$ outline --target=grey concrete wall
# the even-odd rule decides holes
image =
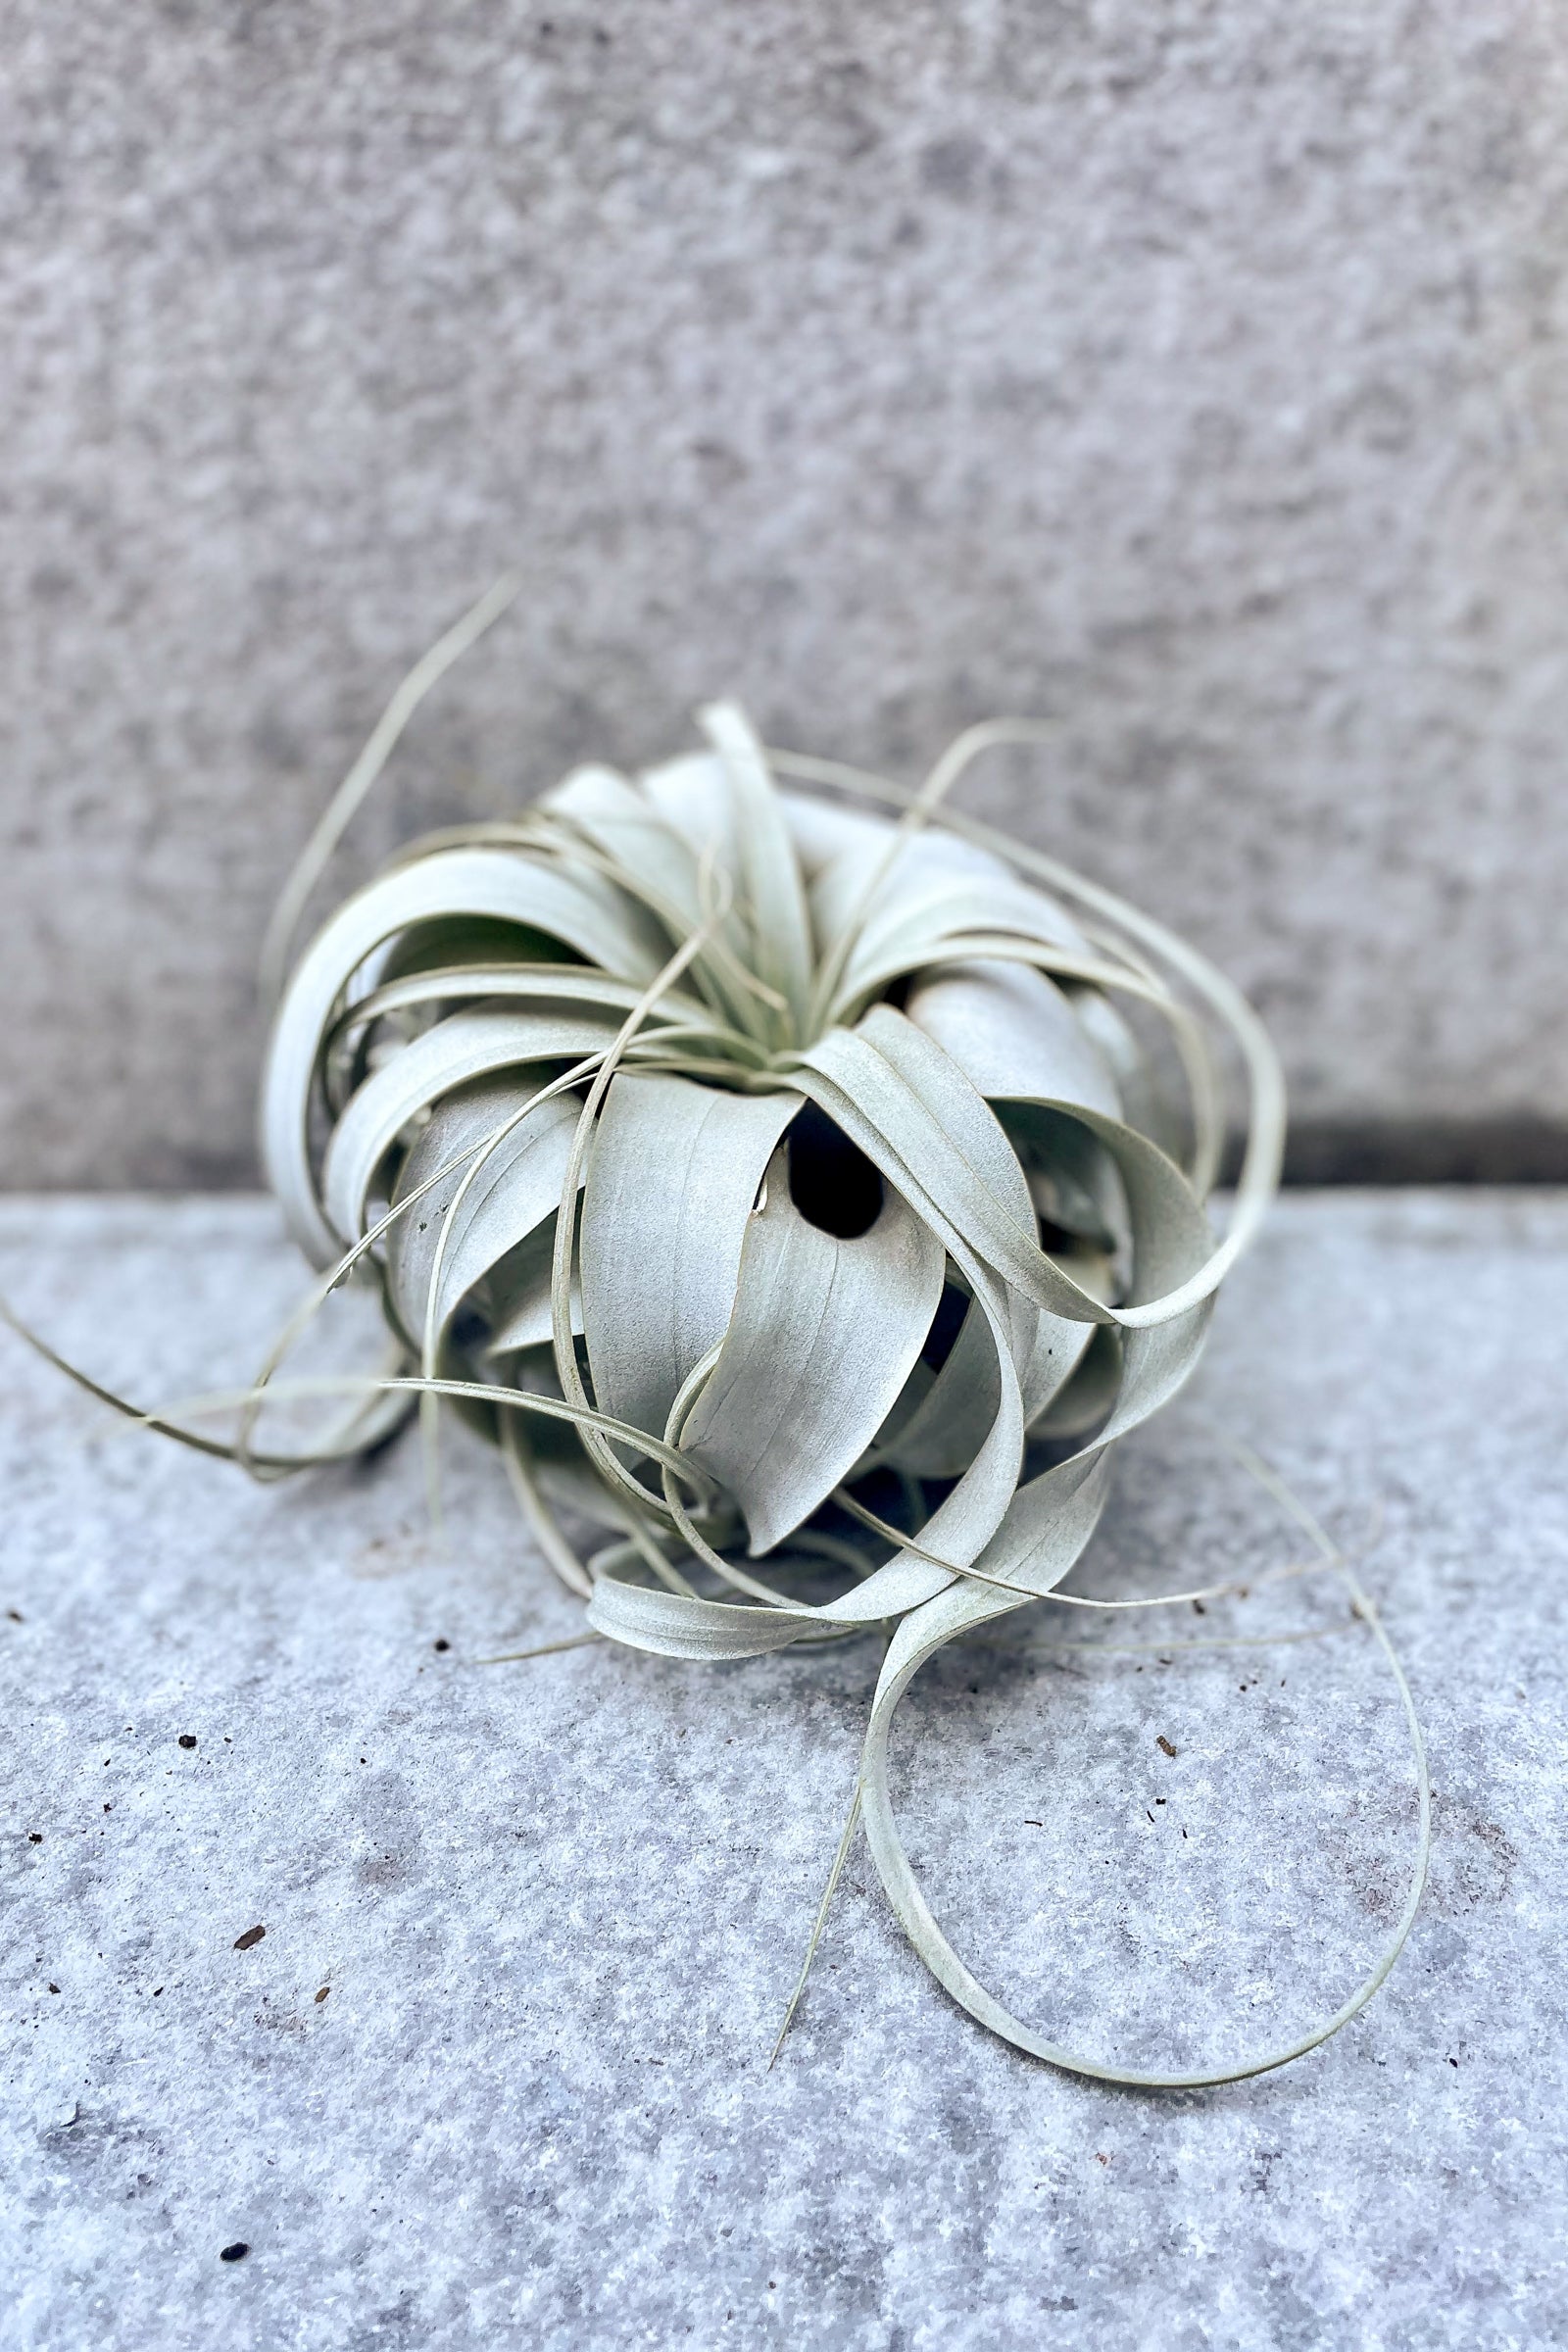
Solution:
[[[249,974],[266,908],[296,842],[402,666],[504,563],[524,572],[523,603],[419,723],[360,856],[430,814],[498,806],[590,750],[630,759],[670,749],[695,699],[739,690],[776,736],[913,768],[963,721],[1003,708],[1060,716],[1060,760],[977,778],[972,799],[1184,925],[1252,989],[1287,1050],[1309,1162],[1550,1153],[1565,1114],[1558,928],[1568,876],[1562,748],[1568,728],[1568,31],[1545,0],[904,0],[438,7],[425,0],[12,0],[4,12],[0,222],[3,1171],[12,1182],[179,1183],[246,1174],[258,1031]]]

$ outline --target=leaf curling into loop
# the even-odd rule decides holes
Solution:
[[[1418,1798],[1416,1850],[1404,1904],[1395,1930],[1372,1969],[1329,2018],[1281,2047],[1219,2065],[1178,2073],[1123,2068],[1068,2050],[1011,2015],[958,1957],[932,1915],[899,1837],[888,1780],[888,1741],[894,1715],[913,1677],[948,1642],[1020,1605],[971,1583],[953,1588],[902,1621],[886,1655],[865,1737],[859,1782],[868,1845],[888,1898],[921,1960],[956,2000],[993,2034],[1027,2054],[1074,2075],[1127,2087],[1159,2090],[1207,2088],[1272,2072],[1320,2046],[1360,2012],[1387,1980],[1413,1927],[1426,1880],[1431,1838],[1431,1796],[1424,1742],[1409,1687],[1392,1643],[1359,1581],[1296,1496],[1249,1448],[1232,1445],[1238,1458],[1312,1535],[1323,1557],[1337,1568],[1390,1667],[1408,1732]]]
[[[870,1622],[920,1605],[980,1552],[1004,1517],[1019,1474],[1025,1430],[1020,1378],[1032,1355],[1038,1335],[1038,1314],[1028,1301],[1005,1290],[922,1187],[919,1177],[890,1148],[853,1102],[815,1070],[803,1064],[799,1073],[801,1087],[850,1134],[922,1218],[962,1274],[990,1328],[1000,1384],[996,1414],[978,1453],[921,1531],[921,1539],[876,1569],[860,1589],[826,1606],[824,1617],[845,1622]],[[1011,1181],[1027,1195],[1015,1161]]]
[[[1106,1145],[1117,1163],[1134,1211],[1136,1263],[1133,1298],[1125,1306],[1104,1305],[1057,1267],[981,1175],[979,1160],[994,1158],[993,1115],[951,1057],[894,1007],[878,1005],[853,1034],[836,1030],[808,1058],[842,1085],[906,1158],[912,1148],[939,1182],[947,1211],[962,1222],[999,1275],[1041,1306],[1074,1321],[1112,1322],[1130,1330],[1177,1322],[1212,1297],[1227,1267],[1229,1244],[1215,1244],[1195,1196],[1180,1172],[1145,1136],[1079,1103],[1048,1104],[1078,1119]]]
[[[519,856],[459,849],[385,875],[351,898],[318,933],[296,969],[274,1021],[262,1087],[261,1141],[266,1172],[297,1241],[315,1266],[328,1265],[338,1254],[338,1242],[317,1197],[311,1162],[309,1124],[324,1035],[354,975],[386,942],[419,924],[462,914],[548,930],[617,976],[645,979],[646,950],[599,894]]]

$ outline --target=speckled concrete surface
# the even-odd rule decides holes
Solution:
[[[0,989],[11,1015],[0,1082],[0,1170],[9,1184],[209,1184],[251,1170],[255,945],[289,857],[402,669],[506,563],[525,579],[518,612],[442,692],[355,848],[368,860],[419,822],[500,806],[586,755],[644,760],[679,746],[695,702],[738,691],[781,738],[915,771],[962,723],[1020,707],[1062,720],[1059,761],[999,763],[973,789],[982,806],[1187,928],[1257,997],[1284,1044],[1302,1127],[1544,1117],[1568,1130],[1568,1075],[1553,967],[1568,874],[1560,747],[1568,733],[1568,30],[1548,0],[662,0],[613,8],[402,0],[8,0],[0,92]]]
[[[911,1957],[858,1853],[796,2030],[771,2075],[765,2063],[834,1841],[875,1661],[869,1648],[710,1672],[588,1647],[507,1667],[478,1658],[571,1632],[575,1611],[526,1552],[492,1463],[453,1439],[447,1552],[427,1536],[409,1449],[368,1472],[272,1492],[126,1433],[6,1340],[0,1350],[5,1908],[0,2341],[10,2347],[697,2346],[1314,2348],[1543,2352],[1568,2334],[1565,2211],[1564,1568],[1568,1196],[1295,1196],[1225,1297],[1196,1402],[1267,1449],[1350,1544],[1401,1648],[1431,1740],[1437,1831],[1431,1890],[1403,1963],[1367,2014],[1318,2056],[1257,2083],[1175,2101],[1103,2092],[1019,2060],[951,2008]],[[1090,2048],[1149,2061],[1250,2048],[1335,2004],[1388,1932],[1412,1843],[1412,1785],[1387,1682],[1337,1590],[1304,1581],[1116,1634],[1170,1645],[1124,1656],[957,1649],[916,1689],[901,1747],[905,1817],[940,1915],[1016,2004]],[[94,1366],[163,1397],[248,1367],[298,1278],[264,1203],[5,1203],[0,1275],[15,1300]],[[1290,1560],[1294,1545],[1182,1405],[1133,1453],[1082,1590],[1134,1591]],[[1268,1629],[1318,1636],[1267,1648],[1182,1648]],[[1088,1638],[1062,1611],[1034,1640]]]

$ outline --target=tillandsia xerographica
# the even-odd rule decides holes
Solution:
[[[1153,921],[1047,858],[950,810],[946,797],[978,753],[1042,731],[1005,721],[969,730],[914,793],[831,761],[766,750],[732,704],[700,713],[706,747],[634,777],[587,765],[516,814],[419,840],[334,913],[282,981],[291,935],[326,856],[423,690],[494,612],[492,596],[415,672],[345,785],[281,905],[269,951],[280,993],[264,1085],[262,1130],[269,1179],[320,1280],[247,1401],[233,1451],[265,1473],[371,1446],[417,1405],[429,1431],[443,1398],[500,1447],[537,1544],[604,1638],[682,1659],[725,1660],[879,1630],[888,1638],[845,1843],[860,1809],[877,1869],[905,1928],[939,1980],[982,2022],[1026,2051],[1105,2080],[1163,2085],[1222,2081],[1283,2062],[1350,2016],[1388,1972],[1420,1887],[1384,1961],[1327,2027],[1266,2056],[1190,2076],[1153,2076],[1075,2057],[1010,2016],[957,1959],[925,1905],[896,1832],[885,1769],[890,1719],[915,1672],[947,1642],[1054,1592],[1088,1544],[1104,1501],[1109,1449],[1173,1396],[1197,1363],[1216,1289],[1254,1232],[1279,1175],[1284,1091],[1264,1030],[1224,976]],[[349,1273],[379,1286],[395,1355],[339,1428],[304,1456],[263,1452],[255,1428],[294,1335]],[[1224,1241],[1204,1215],[1224,1134],[1217,1036],[1239,1054],[1249,1092],[1248,1141]],[[1189,1100],[1173,1116],[1138,1026],[1164,1022]]]

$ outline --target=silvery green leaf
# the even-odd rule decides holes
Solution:
[[[442,1260],[435,1319],[437,1346],[466,1297],[488,1281],[539,1228],[555,1221],[579,1105],[570,1098],[553,1097],[538,1102],[516,1125],[507,1125],[527,1100],[526,1088],[507,1077],[469,1085],[439,1102],[407,1155],[399,1176],[396,1199],[423,1195],[389,1230],[386,1248],[388,1289],[403,1330],[416,1353],[422,1348],[437,1256]],[[444,1169],[452,1171],[428,1193],[421,1188]],[[548,1255],[546,1265],[546,1330],[548,1338]]]
[[[1098,1298],[1108,1299],[1111,1294],[1079,1274],[1076,1250],[1086,1246],[1110,1257],[1129,1249],[1130,1237],[1125,1192],[1113,1157],[1089,1127],[1070,1112],[1022,1097],[997,1099],[994,1107],[1025,1171],[1034,1206],[1041,1218],[1078,1238],[1075,1249],[1053,1245],[1052,1253],[1060,1267]]]
[[[345,1006],[328,1036],[364,1026],[386,1015],[467,1000],[491,1003],[505,1000],[577,1007],[599,1007],[624,1014],[635,1004],[642,991],[636,983],[612,979],[586,966],[484,963],[461,964],[421,970],[379,983],[369,994]],[[661,1018],[700,1023],[707,1015],[701,1003],[672,991],[661,1004]]]
[[[673,1075],[621,1070],[612,1082],[594,1136],[583,1200],[580,1241],[585,1333],[596,1396],[607,1411],[661,1435],[677,1392],[691,1369],[722,1338],[730,1315],[748,1223],[769,1157],[802,1098],[792,1093],[734,1095]]]
[[[976,1458],[920,1531],[919,1544],[879,1566],[861,1587],[821,1610],[822,1617],[835,1622],[866,1623],[920,1604],[951,1581],[952,1569],[932,1564],[931,1555],[959,1569],[976,1556],[1002,1520],[1016,1484],[1023,1448],[1024,1417],[1020,1376],[1031,1360],[1038,1335],[1039,1315],[1029,1300],[1006,1289],[856,1102],[813,1065],[813,1056],[801,1056],[798,1074],[800,1085],[878,1167],[889,1186],[899,1189],[950,1254],[985,1317],[995,1350],[1000,1394],[995,1419]],[[1014,1205],[1028,1195],[1016,1162],[1008,1155],[995,1167]]]
[[[1005,865],[983,850],[928,828],[898,831],[879,818],[791,793],[779,797],[807,884],[810,913],[819,956],[825,956],[841,940],[847,928],[865,918],[887,923],[911,902],[923,900],[956,882],[1008,886],[1014,880]]]
[[[338,1256],[337,1238],[323,1216],[313,1181],[309,1147],[309,1118],[323,1035],[353,975],[387,942],[416,925],[461,915],[508,922],[549,932],[615,976],[646,981],[658,969],[642,937],[601,891],[530,859],[494,851],[454,851],[394,871],[355,895],[321,929],[295,970],[274,1023],[263,1083],[261,1140],[267,1173],[296,1239],[314,1264],[324,1267]]]
[[[877,1005],[855,1033],[836,1028],[800,1057],[803,1067],[821,1075],[856,1110],[855,1139],[868,1155],[891,1154],[891,1164],[914,1180],[953,1230],[967,1238],[984,1263],[1021,1298],[1074,1320],[1104,1321],[1109,1310],[1099,1307],[1046,1258],[1035,1239],[1035,1214],[1022,1170],[995,1115],[958,1067],[938,1045],[892,1008]]]
[[[1019,940],[1080,959],[1088,955],[1087,943],[1069,915],[1045,895],[1013,881],[992,883],[934,877],[918,892],[911,892],[873,911],[858,937],[831,1006],[834,1019],[850,1020],[870,999],[904,974],[965,952],[962,944],[978,935],[1013,935]]]
[[[810,1620],[794,1609],[720,1602],[629,1584],[606,1575],[597,1580],[586,1611],[588,1625],[609,1638],[655,1654],[710,1662],[756,1656],[784,1647],[801,1639]]]
[[[1180,1122],[1149,1057],[1132,1027],[1102,990],[1078,985],[1067,990],[1076,1017],[1086,1036],[1114,1075],[1123,1116],[1174,1159],[1180,1155]]]
[[[996,1343],[982,1308],[971,1299],[954,1346],[917,1406],[895,1435],[878,1439],[876,1457],[893,1467],[931,1479],[956,1478],[969,1468],[997,1418],[1002,1400]]]
[[[688,754],[644,772],[639,779],[644,794],[662,819],[687,842],[699,860],[707,859],[734,880],[741,874],[741,859],[736,806],[727,766],[719,755],[711,751]]]
[[[487,1351],[496,1358],[538,1348],[550,1348],[553,1335],[553,1269],[554,1214],[515,1250],[494,1283],[494,1322]],[[570,1293],[571,1327],[575,1335],[583,1335],[584,1321],[580,1282],[574,1281]]]
[[[442,1097],[477,1078],[529,1064],[568,1064],[605,1051],[616,1033],[612,1014],[588,1010],[556,1012],[482,1008],[454,1014],[415,1040],[366,1081],[349,1102],[333,1133],[323,1168],[322,1204],[329,1227],[347,1243],[363,1233],[366,1205],[384,1158],[410,1122]]]
[[[1033,1426],[1032,1435],[1056,1440],[1086,1437],[1105,1421],[1119,1393],[1123,1377],[1123,1335],[1112,1326],[1101,1326],[1093,1331],[1083,1354],[1066,1384],[1048,1405]]]
[[[980,962],[942,966],[911,989],[906,1007],[908,1019],[941,1045],[982,1096],[993,1102],[1021,1096],[1085,1105],[1117,1119],[1123,1110],[1112,1074],[1089,1039],[1068,998],[1043,973],[1018,964]]]
[[[624,872],[628,885],[646,884],[666,902],[686,929],[698,928],[704,913],[698,884],[700,858],[693,844],[641,790],[613,770],[590,764],[575,770],[544,797],[540,807],[561,813]]]
[[[752,967],[757,977],[786,1001],[797,1039],[805,1034],[811,993],[812,940],[803,882],[790,834],[767,771],[760,744],[744,713],[732,704],[713,704],[701,710],[699,719],[724,765],[734,799],[736,843],[740,863],[738,876],[750,915]]]
[[[850,1471],[898,1397],[930,1328],[944,1283],[943,1246],[896,1192],[885,1187],[880,1212],[866,1232],[845,1240],[807,1222],[791,1197],[788,1147],[777,1152],[767,1171],[764,1200],[748,1222],[733,1311],[718,1361],[687,1424],[684,1448],[722,1483],[746,1515],[753,1555],[764,1552],[800,1524]]]
[[[876,1450],[878,1459],[924,1478],[958,1478],[973,1463],[1002,1406],[997,1348],[982,1309],[972,1302],[951,1352],[922,1398],[894,1435],[881,1437]],[[1037,1311],[1035,1342],[1021,1375],[1024,1428],[1032,1428],[1074,1374],[1096,1328]]]
[[[1054,1265],[999,1197],[991,1171],[998,1136],[1010,1160],[1013,1155],[994,1115],[948,1054],[894,1008],[878,1004],[853,1034],[837,1030],[803,1058],[838,1083],[906,1165],[912,1152],[925,1187],[973,1236],[986,1260],[1006,1283],[1040,1305],[1075,1321],[1115,1322],[1129,1328],[1167,1322],[1211,1296],[1238,1247],[1234,1232],[1216,1246],[1192,1189],[1167,1156],[1135,1130],[1080,1104],[1044,1105],[1079,1119],[1112,1153],[1129,1200],[1135,1257],[1132,1293],[1126,1305],[1104,1306]]]

